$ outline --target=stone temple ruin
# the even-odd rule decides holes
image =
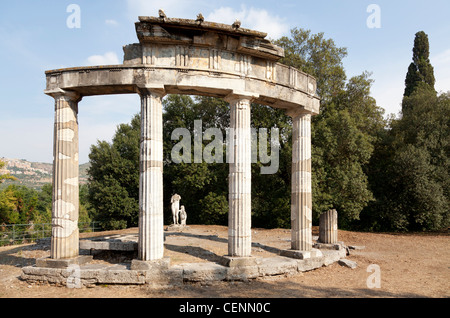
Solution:
[[[22,279],[65,283],[73,274],[82,282],[143,284],[163,280],[196,281],[200,275],[204,279],[245,279],[314,269],[345,257],[345,249],[340,245],[327,250],[314,248],[312,234],[311,153],[311,117],[319,113],[320,98],[316,95],[316,79],[296,69],[276,62],[285,55],[283,49],[272,44],[262,32],[241,28],[239,23],[228,25],[204,21],[201,17],[195,20],[160,17],[140,17],[135,26],[139,43],[124,46],[124,62],[119,65],[65,68],[46,72],[46,94],[55,99],[52,232],[50,257],[36,260],[36,265],[23,268]],[[170,259],[164,258],[163,187],[162,98],[167,94],[205,95],[222,98],[229,102],[231,113],[230,127],[235,129],[234,159],[229,167],[228,255],[224,255],[222,264],[208,263],[198,266],[191,264],[171,266]],[[79,209],[78,152],[78,105],[84,97],[108,94],[139,94],[141,101],[141,118],[139,210],[139,236],[133,246],[137,248],[137,256],[128,267],[101,268],[89,266],[92,255],[80,255],[80,247],[88,243],[79,241],[78,218]],[[256,258],[251,255],[251,160],[250,109],[251,103],[258,103],[285,110],[293,122],[292,155],[291,247],[272,259]],[[108,248],[108,244],[97,242]]]

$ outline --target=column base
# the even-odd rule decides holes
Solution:
[[[151,271],[158,270],[165,270],[169,269],[170,265],[170,258],[163,258],[157,260],[147,261],[135,259],[132,260],[131,265],[131,270],[147,270]]]
[[[224,255],[226,256],[222,256],[219,262],[219,264],[227,267],[234,267],[253,266],[258,265],[260,262],[260,258],[256,257],[248,256],[250,257],[243,257]]]
[[[337,243],[327,243],[317,242],[313,244],[314,248],[321,249],[338,250],[341,248],[341,244]]]
[[[309,251],[293,250],[291,249],[287,250],[283,250],[280,252],[280,256],[283,256],[291,258],[300,259],[307,259],[311,258],[322,257],[323,253],[319,250],[314,248],[313,249]]]
[[[53,259],[49,257],[41,258],[36,259],[36,267],[58,268],[67,268],[72,265],[82,265],[88,263],[92,261],[93,257],[92,255],[81,255],[73,258],[59,259]]]

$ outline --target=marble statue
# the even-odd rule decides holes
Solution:
[[[180,223],[182,226],[186,226],[187,213],[186,213],[184,205],[182,205],[180,210],[179,213]]]
[[[179,203],[181,199],[181,196],[177,194],[176,194],[171,197],[171,208],[173,219],[173,224],[176,225],[178,224],[178,216],[180,205]]]

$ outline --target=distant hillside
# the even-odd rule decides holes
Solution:
[[[0,158],[0,160],[6,162],[6,166],[0,172],[0,174],[8,173],[17,178],[15,181],[8,180],[1,184],[0,188],[3,188],[11,184],[24,185],[31,188],[37,189],[41,188],[44,184],[52,182],[52,164],[46,163],[32,162],[22,159],[18,159]],[[87,170],[90,164],[86,163],[79,166],[79,180],[80,184],[85,184],[87,181]]]

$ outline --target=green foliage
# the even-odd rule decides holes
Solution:
[[[447,93],[437,97],[426,88],[416,90],[408,99],[414,107],[407,110],[401,119],[395,120],[391,123],[392,128],[385,138],[384,151],[388,151],[389,155],[384,158],[384,168],[379,170],[377,178],[386,180],[378,190],[379,205],[382,212],[378,222],[383,228],[391,230],[437,230],[450,226],[449,211],[449,189],[450,179],[449,172],[450,164],[448,155],[450,150],[450,136],[449,132],[450,116],[450,99]]]
[[[291,30],[291,37],[282,37],[274,43],[284,48],[286,56],[279,61],[283,64],[294,67],[315,77],[317,81],[317,91],[322,100],[326,102],[332,97],[337,95],[344,87],[346,76],[342,61],[347,55],[347,49],[337,47],[332,39],[324,39],[324,33],[312,34],[310,30],[295,28]]]
[[[37,190],[23,186],[11,185],[0,191],[0,224],[27,224],[31,223],[38,224],[48,224],[52,222],[52,184],[46,184],[39,190]],[[80,201],[79,222],[82,223],[90,223],[92,209],[85,199]]]
[[[347,54],[347,49],[337,47],[332,39],[325,39],[323,33],[313,34],[309,30],[293,29],[290,38],[282,37],[276,43],[284,48],[286,57],[280,61],[317,77],[318,93],[322,98],[320,114],[312,119],[312,165],[313,221],[317,224],[320,213],[331,208],[338,209],[340,229],[403,230],[437,229],[449,224],[449,161],[449,94],[435,95],[433,69],[429,63],[428,36],[419,32],[416,36],[413,60],[407,75],[402,118],[386,120],[370,92],[373,81],[369,72],[347,79],[342,61]],[[224,137],[229,126],[229,106],[223,100],[210,97],[197,97],[170,95],[163,100],[164,190],[164,208],[165,222],[171,222],[170,197],[177,192],[182,198],[191,224],[227,224],[228,204],[228,163],[174,163],[171,159],[171,149],[181,140],[171,140],[172,132],[177,128],[185,127],[193,134],[195,120],[202,120],[202,133],[208,128],[220,128]],[[120,125],[111,143],[101,142],[91,148],[91,159],[89,194],[85,196],[80,189],[80,200],[87,200],[86,209],[108,229],[136,226],[138,221],[139,155],[140,117],[136,115],[130,124]],[[279,168],[277,173],[266,175],[260,173],[261,161],[252,164],[252,226],[257,227],[290,227],[291,164],[292,156],[292,120],[282,110],[252,103],[251,126],[256,129],[278,127],[280,132]],[[202,150],[210,143],[204,140]],[[194,150],[186,155],[192,159]]]
[[[320,213],[332,207],[339,209],[340,221],[344,226],[351,221],[358,218],[361,211],[373,197],[368,185],[366,171],[378,130],[384,126],[382,113],[370,95],[372,81],[368,72],[352,78],[347,82],[342,60],[347,54],[346,48],[337,48],[332,39],[325,39],[323,33],[313,34],[309,30],[293,29],[291,38],[285,37],[276,42],[285,48],[286,57],[281,61],[318,77],[318,93],[323,97],[321,114],[313,119],[312,133],[313,153],[313,207],[314,219],[318,220]],[[181,195],[190,223],[215,224],[226,224],[228,208],[228,163],[182,163],[176,164],[171,161],[171,149],[180,141],[170,139],[174,129],[183,127],[194,133],[194,120],[202,120],[203,130],[211,127],[220,128],[224,137],[229,126],[229,106],[224,100],[208,97],[197,97],[170,95],[163,100],[164,183],[165,221],[171,223],[171,214],[168,201],[175,192]],[[136,225],[138,210],[139,117],[135,116],[131,124],[120,126],[111,144],[101,142],[91,148],[90,191],[89,200],[97,212],[96,220],[101,220],[104,226],[110,228]],[[280,133],[279,168],[277,173],[265,175],[260,173],[261,161],[252,164],[252,225],[258,227],[290,227],[291,166],[292,158],[292,119],[281,110],[261,105],[252,104],[251,124],[254,129],[278,127]],[[202,150],[210,141],[204,141]]]
[[[12,177],[9,173],[7,174],[0,174],[0,184],[6,180],[16,180],[16,179],[13,175]],[[1,170],[5,167],[6,163],[5,162],[0,160],[0,170]]]
[[[292,119],[282,110],[262,105],[252,104],[251,122],[251,126],[259,131],[260,128],[266,128],[270,133],[270,128],[279,128],[279,164],[278,171],[273,174],[262,174],[260,168],[264,165],[268,165],[260,163],[260,152],[258,155],[258,161],[252,164],[252,223],[254,227],[275,228],[290,228],[290,222],[291,169],[292,155]],[[272,151],[270,147],[270,140],[268,135],[268,143],[267,147]]]
[[[313,159],[313,174],[317,169],[319,172],[313,193],[314,203],[315,219],[317,219],[320,213],[331,208],[336,208],[339,212],[340,224],[344,226],[350,221],[359,218],[359,214],[372,198],[372,194],[368,187],[368,180],[363,168],[368,162],[373,151],[372,138],[357,128],[356,121],[346,109],[339,111],[331,109],[333,105],[330,105],[327,112],[315,126],[314,141],[315,151]]]
[[[202,211],[202,215],[203,223],[208,225],[221,224],[227,224],[228,210],[228,202],[227,197],[223,194],[218,194],[214,192],[209,192],[204,198],[200,200],[200,211]]]
[[[100,141],[95,145],[91,146],[91,152],[89,156],[91,165],[88,171],[90,183],[89,184],[89,202],[96,211],[96,219],[104,229],[121,229],[138,225],[139,193],[139,152],[140,130],[140,117],[136,115],[132,120],[130,124],[123,124],[119,125],[111,144],[104,141]]]
[[[164,110],[163,119],[164,157],[165,155],[164,176],[165,222],[171,222],[171,214],[169,202],[171,196],[176,193],[181,196],[181,204],[185,206],[190,224],[226,224],[228,207],[227,201],[228,189],[227,185],[228,166],[225,162],[225,155],[223,163],[213,163],[209,164],[204,161],[195,164],[193,159],[194,147],[190,153],[192,163],[175,163],[171,161],[171,151],[173,146],[180,141],[171,139],[172,131],[177,128],[187,128],[192,136],[191,142],[193,146],[194,139],[194,120],[202,120],[202,134],[206,128],[219,128],[225,138],[226,133],[225,129],[229,126],[229,106],[224,100],[208,97],[196,97],[195,100],[188,96],[170,95],[163,102]],[[203,140],[202,150],[211,141]]]
[[[284,48],[286,57],[280,62],[295,67],[316,77],[317,81],[317,90],[322,99],[321,104],[321,114],[313,117],[312,126],[312,179],[313,201],[313,221],[317,223],[321,213],[331,208],[336,208],[339,212],[339,225],[344,228],[349,227],[352,221],[358,220],[361,212],[373,198],[369,185],[367,173],[369,163],[377,136],[379,130],[384,128],[385,124],[382,109],[376,105],[375,99],[370,96],[370,89],[373,82],[369,73],[365,72],[346,81],[346,76],[342,61],[347,54],[346,48],[337,47],[332,39],[325,39],[323,33],[313,34],[309,30],[299,29],[292,29],[290,38],[284,37],[275,42]]]
[[[414,41],[413,56],[413,62],[409,67],[405,82],[405,93],[402,104],[402,117],[398,119],[392,119],[390,123],[390,129],[382,132],[375,146],[375,153],[371,161],[370,180],[376,199],[363,214],[362,228],[375,230],[412,231],[435,230],[446,228],[450,225],[449,184],[450,184],[449,167],[450,137],[449,133],[450,115],[450,102],[449,93],[438,96],[434,89],[433,68],[429,62],[429,48],[427,35],[423,32],[418,32]]]
[[[17,208],[17,199],[13,190],[9,187],[0,192],[0,223],[8,224],[12,224],[19,223],[20,216],[19,212]]]
[[[405,86],[404,97],[408,97],[412,95],[415,90],[419,89],[423,91],[424,89],[429,90],[435,93],[434,87],[435,83],[434,70],[429,59],[429,43],[427,34],[422,31],[416,33],[414,42],[413,53],[413,61],[409,66],[405,81]],[[404,99],[402,106],[403,113],[411,107],[411,103],[406,102],[409,100]]]

